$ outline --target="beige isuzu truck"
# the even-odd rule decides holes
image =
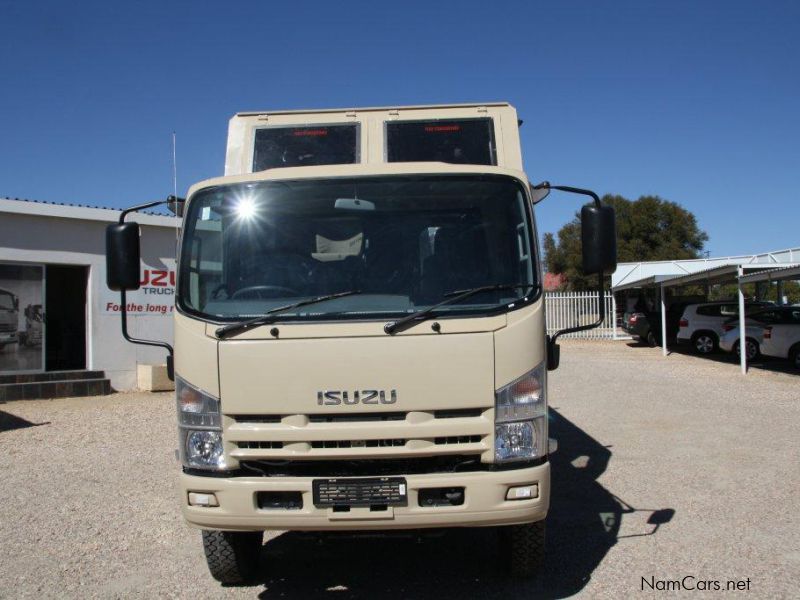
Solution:
[[[541,264],[533,208],[552,188],[585,195],[594,201],[582,209],[584,269],[601,277],[615,266],[614,214],[589,190],[530,183],[523,170],[516,110],[506,103],[236,114],[230,122],[225,176],[194,184],[185,199],[168,199],[182,219],[173,349],[166,344],[131,338],[123,312],[123,333],[132,342],[165,346],[176,385],[182,514],[190,525],[200,528],[210,571],[221,582],[240,582],[253,577],[265,530],[351,531],[493,526],[501,528],[502,550],[514,574],[533,574],[543,555],[550,489],[547,372],[558,365],[557,335],[546,336]],[[125,216],[157,202],[127,209],[107,233],[109,286],[124,295],[139,283],[139,227]]]

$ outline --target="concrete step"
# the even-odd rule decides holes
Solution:
[[[56,371],[40,373],[14,374],[8,374],[0,375],[0,385],[6,384],[23,383],[41,383],[53,381],[87,380],[90,379],[102,379],[106,377],[103,371],[80,370],[75,371]]]
[[[111,394],[112,390],[109,379],[102,378],[85,378],[62,380],[53,380],[37,382],[10,383],[0,384],[0,402],[5,401],[60,398],[69,397],[85,397]]]

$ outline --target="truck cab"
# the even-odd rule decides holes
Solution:
[[[310,111],[239,113],[230,121],[225,176],[192,185],[183,208],[174,332],[174,362],[179,428],[181,503],[186,522],[201,529],[211,575],[223,582],[241,582],[253,574],[264,530],[357,531],[500,526],[507,563],[516,575],[531,575],[541,562],[550,494],[550,472],[547,412],[547,370],[557,364],[546,335],[541,268],[533,206],[541,197],[523,173],[516,110],[506,103]]]

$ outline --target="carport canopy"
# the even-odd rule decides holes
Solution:
[[[668,352],[667,343],[665,288],[678,287],[690,285],[705,285],[723,283],[737,283],[738,291],[740,348],[745,348],[746,333],[745,314],[745,300],[742,286],[746,283],[755,283],[765,281],[780,281],[800,278],[800,263],[793,262],[776,267],[776,263],[744,261],[739,260],[689,273],[678,275],[673,274],[651,275],[638,280],[630,281],[612,287],[612,292],[634,289],[654,288],[659,290],[660,304],[662,354],[666,356]],[[743,374],[747,372],[747,363],[746,352],[740,351],[740,366]],[[781,251],[788,257],[780,256],[784,260],[794,260],[796,249]],[[775,254],[768,254],[771,259],[775,258]]]
[[[646,288],[651,287],[656,288],[663,282],[671,279],[675,277],[675,275],[654,275],[643,279],[621,284],[617,286],[612,286],[612,292],[625,291],[625,290]]]
[[[794,280],[800,279],[800,265],[793,266],[768,269],[752,273],[742,275],[738,280],[742,283],[751,283]]]

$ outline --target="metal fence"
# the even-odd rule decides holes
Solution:
[[[599,313],[599,292],[545,292],[547,334],[552,334],[561,329],[593,323],[597,320]],[[568,338],[591,339],[616,339],[622,337],[616,329],[616,307],[613,295],[610,291],[605,291],[605,319],[602,325],[596,329],[567,334],[561,337]]]

